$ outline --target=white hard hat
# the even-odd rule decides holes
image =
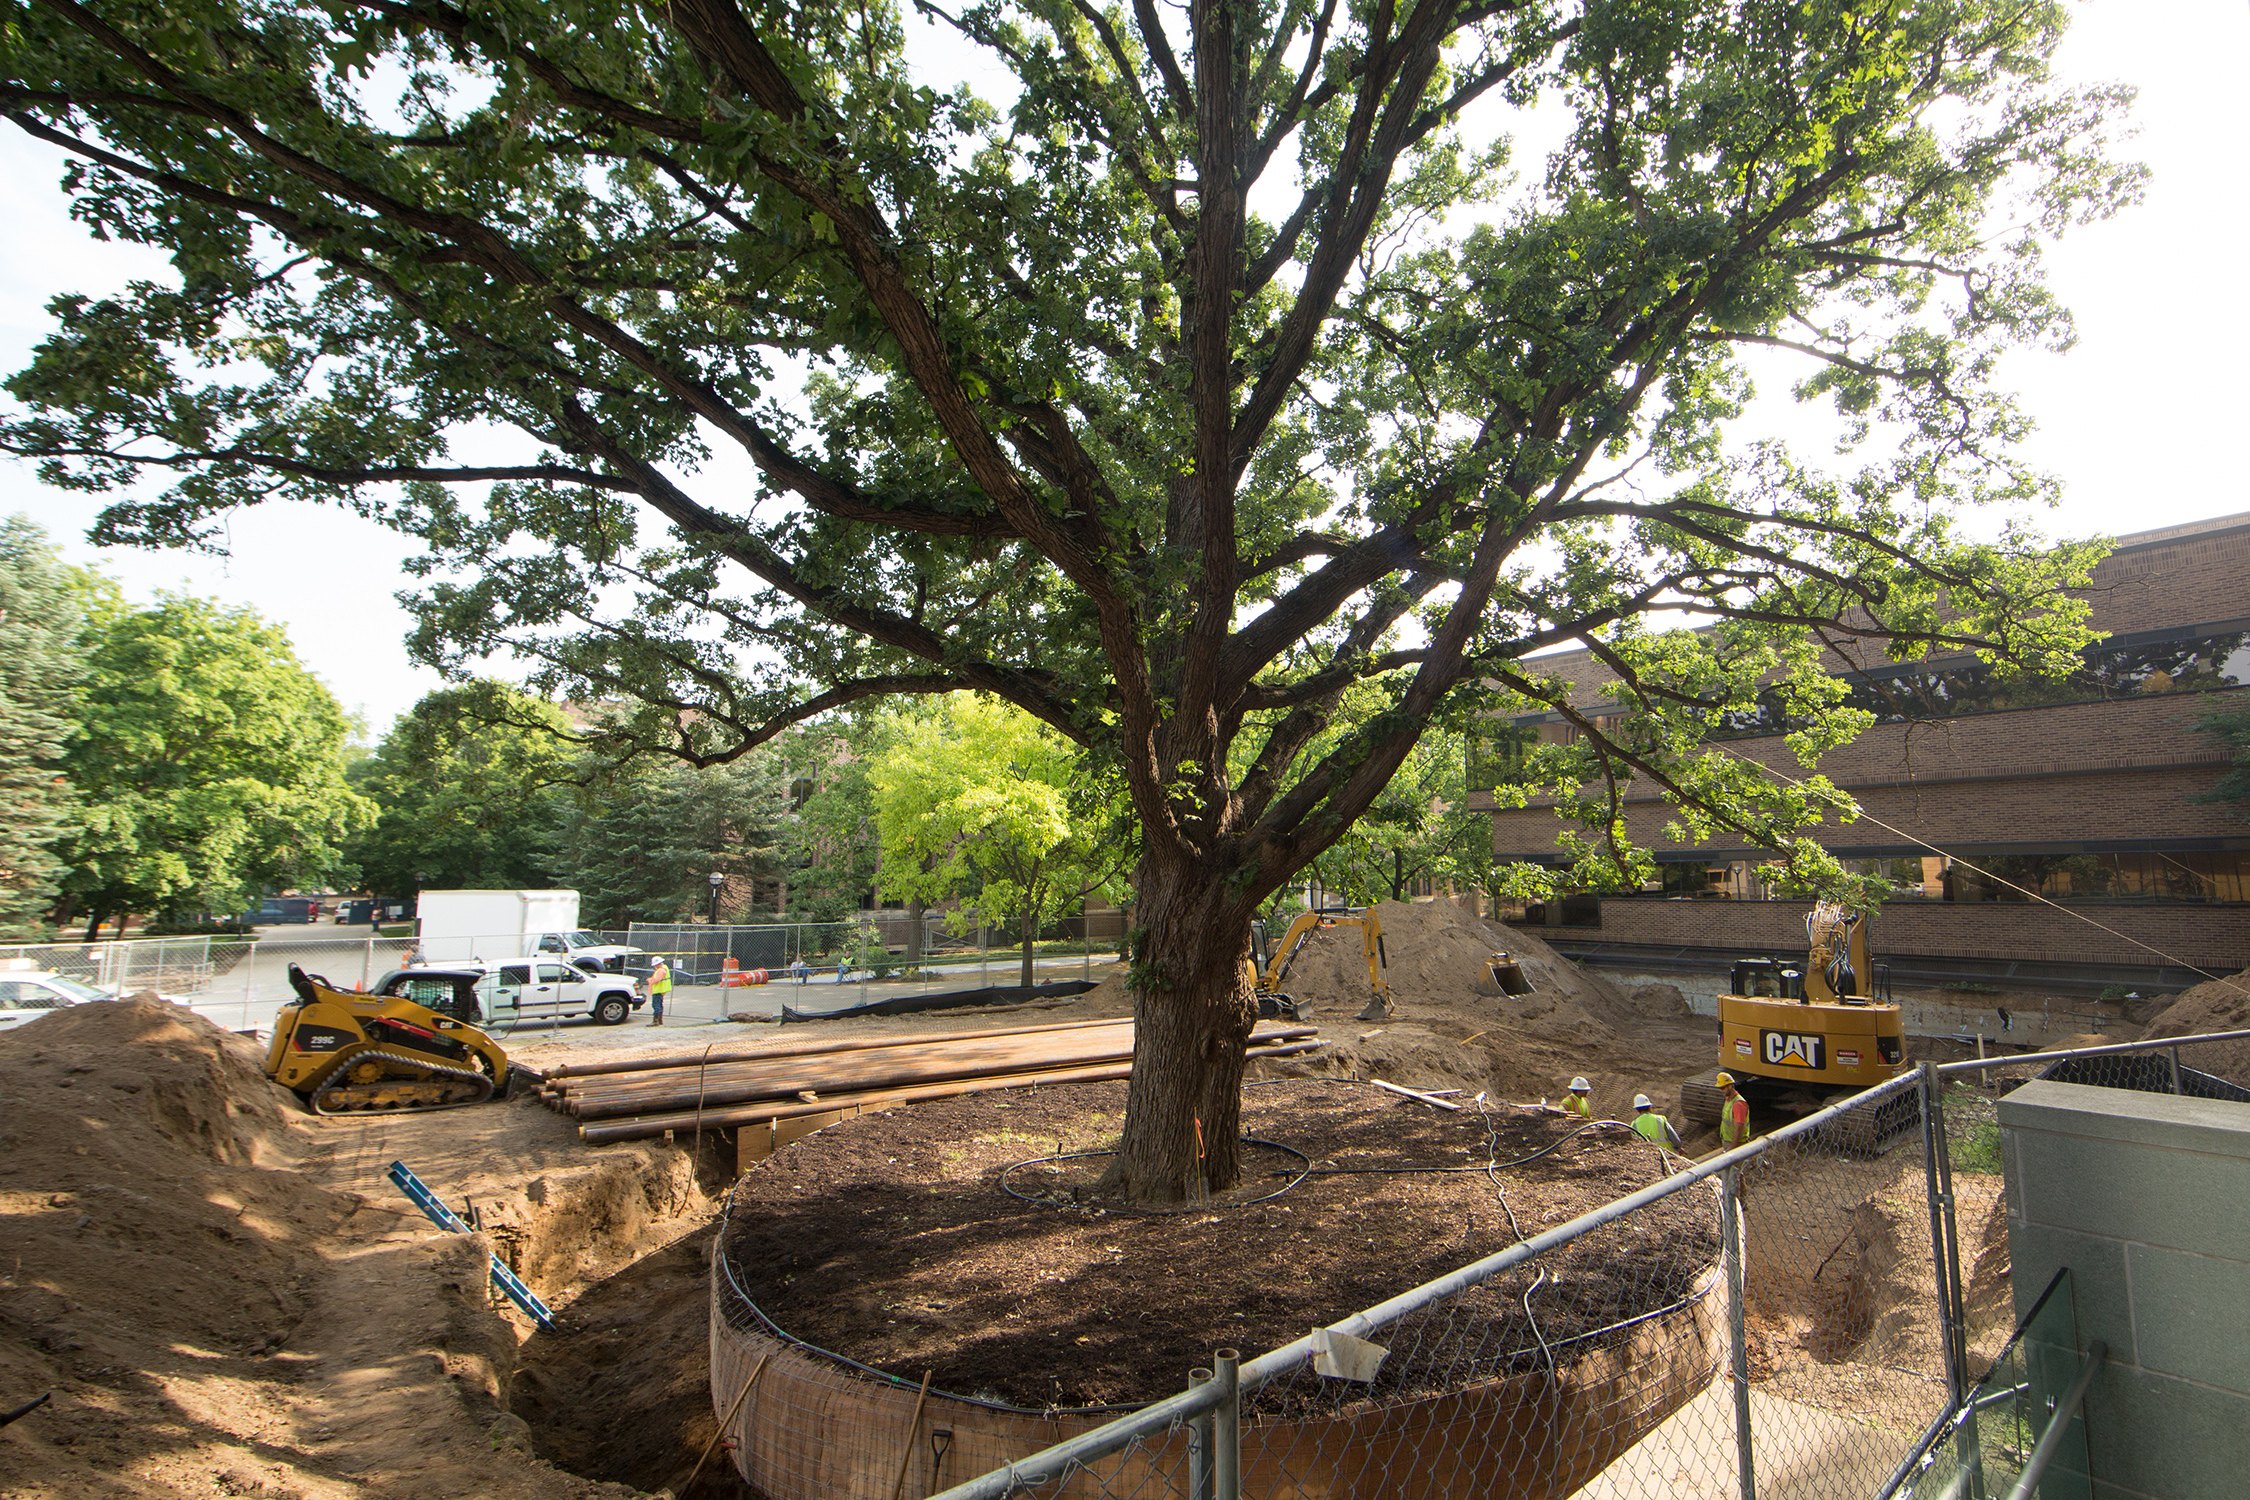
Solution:
[[[1635,1094],[1633,1101],[1633,1108],[1637,1110],[1653,1109],[1652,1100],[1645,1094]]]
[[[1590,1082],[1583,1076],[1577,1076],[1570,1081],[1569,1090],[1573,1092],[1590,1092]]]

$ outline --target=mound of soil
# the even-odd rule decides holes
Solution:
[[[737,1279],[766,1315],[800,1341],[947,1391],[1036,1409],[1138,1403],[1170,1392],[1219,1345],[1260,1353],[1648,1183],[1663,1172],[1657,1153],[1625,1131],[1572,1132],[1557,1116],[1442,1111],[1362,1085],[1307,1080],[1254,1085],[1244,1096],[1244,1133],[1296,1149],[1324,1169],[1291,1184],[1303,1162],[1277,1149],[1250,1154],[1264,1201],[1186,1213],[1140,1214],[1096,1206],[1089,1193],[1103,1160],[1034,1160],[1106,1147],[1122,1119],[1124,1084],[1090,1084],[965,1097],[847,1121],[782,1150],[742,1181],[721,1244]],[[1551,1257],[1529,1319],[1522,1305],[1533,1275],[1502,1277],[1448,1309],[1446,1325],[1474,1341],[1481,1375],[1544,1358],[1540,1349],[1678,1300],[1716,1255],[1716,1220],[1704,1195],[1683,1194]],[[1437,1336],[1402,1342],[1381,1374],[1387,1394],[1428,1394],[1462,1378],[1460,1349]]]
[[[536,1290],[558,1299],[632,1257],[632,1240],[701,1201],[652,1152],[607,1156],[591,1166],[562,1123],[529,1101],[370,1121],[319,1120],[263,1076],[261,1047],[172,1004],[133,1000],[72,1006],[0,1036],[0,1407],[52,1391],[52,1403],[0,1432],[0,1492],[12,1497],[275,1495],[314,1500],[366,1495],[622,1497],[632,1492],[563,1474],[531,1456],[523,1424],[502,1406],[521,1332],[487,1303],[486,1240],[437,1232],[382,1177],[385,1164],[403,1156],[456,1205],[471,1197],[488,1223],[518,1226]]]
[[[2250,968],[2231,977],[2208,981],[2183,992],[2158,1014],[2145,1035],[2152,1039],[2211,1032],[2250,1029]],[[2241,1083],[2250,1084],[2250,1041],[2234,1041],[2182,1049],[2181,1063]]]
[[[1686,1131],[1676,1112],[1677,1082],[1714,1064],[1712,1023],[1691,1016],[1676,987],[1647,983],[1629,991],[1563,957],[1533,934],[1479,918],[1453,902],[1383,903],[1375,909],[1383,925],[1393,1003],[1390,1019],[1375,1024],[1352,1020],[1369,993],[1357,932],[1331,928],[1315,933],[1287,977],[1288,992],[1307,1005],[1329,1049],[1263,1067],[1295,1075],[1379,1078],[1417,1088],[1459,1087],[1516,1102],[1560,1099],[1573,1075],[1589,1077],[1598,1114],[1625,1119],[1633,1094],[1646,1091]],[[1535,988],[1527,997],[1503,997],[1493,990],[1486,963],[1495,949],[1514,955]]]

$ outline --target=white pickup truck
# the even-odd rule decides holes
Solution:
[[[384,974],[374,987],[377,994],[402,996],[486,1028],[504,1032],[515,1025],[535,1019],[585,1015],[604,1025],[621,1024],[645,1002],[632,980],[620,975],[590,971],[556,959],[531,956],[492,964],[459,963],[417,965]]]

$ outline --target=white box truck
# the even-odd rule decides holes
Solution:
[[[578,926],[580,894],[573,889],[549,890],[424,890],[417,903],[417,935],[421,960],[429,963],[496,962],[536,955],[556,955],[589,972],[625,972],[627,959],[644,951],[636,947],[604,943]]]

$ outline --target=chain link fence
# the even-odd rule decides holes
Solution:
[[[2007,1198],[1993,1101],[2031,1077],[2250,1101],[2249,1083],[2194,1064],[2197,1048],[2250,1032],[1928,1066],[1724,1153],[1693,1162],[1666,1155],[1664,1179],[1562,1225],[1527,1223],[1507,1211],[1515,1244],[1253,1359],[1221,1349],[1172,1396],[1124,1415],[991,1409],[972,1393],[932,1390],[792,1342],[734,1282],[725,1252],[713,1257],[713,1394],[744,1477],[771,1500],[937,1495],[946,1500],[1156,1500],[1440,1500],[1847,1500],[1899,1494],[2003,1495],[2043,1421],[2039,1385],[2027,1372],[2008,1253]],[[1508,1210],[1508,1163],[1492,1164],[1493,1195]],[[2053,1292],[2035,1305],[2053,1323]]]

